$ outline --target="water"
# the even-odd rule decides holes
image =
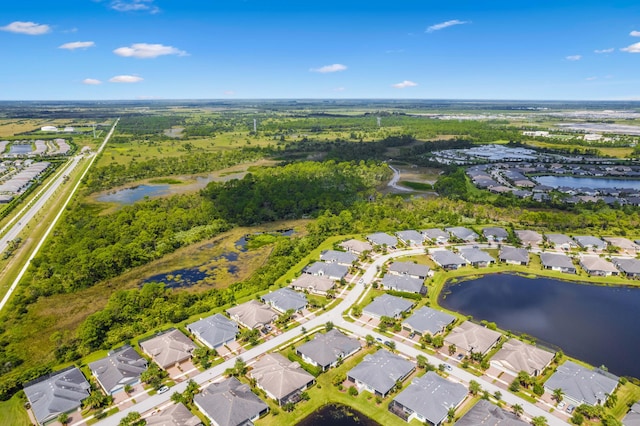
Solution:
[[[636,359],[640,351],[640,325],[637,314],[640,304],[640,288],[608,287],[572,283],[546,278],[531,279],[507,274],[493,274],[477,279],[446,286],[441,296],[440,304],[445,308],[471,316],[475,319],[494,322],[502,329],[530,335],[543,342],[559,347],[567,354],[596,366],[604,365],[615,374],[640,378],[640,364]]]
[[[611,179],[609,178],[590,178],[563,176],[539,176],[531,178],[540,184],[556,188],[559,187],[581,188],[598,189],[625,189],[640,190],[640,180]]]
[[[324,426],[328,425],[335,426],[380,426],[380,424],[362,414],[350,407],[338,404],[330,404],[324,406],[301,421],[295,426]]]
[[[169,272],[154,275],[144,280],[139,286],[143,286],[145,283],[156,282],[164,283],[166,288],[184,288],[189,287],[203,280],[214,272],[217,267],[212,267],[205,269],[200,266],[195,267],[180,269]],[[212,259],[215,261],[225,259],[229,262],[236,262],[238,259],[238,253],[228,252]],[[227,265],[227,271],[231,274],[236,274],[239,270],[236,265]]]
[[[142,185],[132,188],[128,188],[116,191],[116,192],[107,194],[97,197],[97,200],[103,202],[113,202],[123,204],[132,204],[146,197],[151,197],[165,195],[169,193],[170,185],[166,184],[160,185]]]
[[[234,243],[236,249],[242,252],[246,252],[248,249],[248,244],[251,234],[247,234],[239,239]],[[287,237],[291,236],[296,232],[292,229],[288,229],[284,230],[279,230],[272,233],[278,235],[283,236],[287,236]],[[262,233],[256,233],[252,235],[259,235]]]
[[[32,152],[33,151],[32,146],[31,144],[11,144],[9,154],[28,154]]]

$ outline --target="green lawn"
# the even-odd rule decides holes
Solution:
[[[0,401],[0,425],[5,426],[31,426],[32,424],[24,407],[24,403],[26,402],[26,398],[23,399],[19,396],[24,394],[20,392],[7,401]]]

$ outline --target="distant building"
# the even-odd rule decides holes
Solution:
[[[348,273],[349,267],[342,264],[334,263],[329,263],[320,261],[322,262],[315,262],[305,268],[304,273],[329,278],[333,280],[340,280],[344,278]]]
[[[321,253],[320,258],[323,262],[341,264],[339,265],[351,266],[358,260],[358,256],[353,253],[334,250],[326,250]]]
[[[449,239],[449,234],[441,229],[435,228],[424,230],[420,232],[428,239],[433,243],[442,245],[447,243]]]
[[[431,257],[434,262],[439,266],[446,270],[456,270],[463,266],[467,265],[467,261],[460,256],[448,250],[439,250],[431,252]]]
[[[433,275],[432,271],[430,270],[429,266],[425,265],[418,264],[411,262],[393,262],[388,269],[389,272],[396,275],[404,275],[424,280],[429,276]]]
[[[394,248],[397,246],[398,242],[397,238],[385,233],[380,232],[368,235],[367,238],[374,246],[385,246],[385,245],[389,248]]]
[[[365,252],[370,252],[373,248],[370,243],[357,240],[353,239],[350,239],[339,244],[340,247],[348,251],[359,255]]]
[[[55,126],[47,125],[49,126],[45,126],[41,127],[41,131],[46,132],[58,132],[58,128]]]
[[[540,255],[540,259],[542,264],[544,268],[565,273],[576,274],[576,268],[573,263],[569,257],[563,254],[557,253],[553,253],[541,252]]]
[[[383,278],[381,282],[382,287],[386,289],[404,292],[426,294],[426,288],[424,285],[424,280],[405,275],[386,274]]]
[[[489,241],[493,241],[499,243],[505,241],[508,237],[508,232],[504,228],[498,227],[487,227],[482,230],[483,236]]]
[[[577,246],[576,242],[569,237],[563,234],[544,234],[549,244],[557,249],[561,249],[567,251]]]
[[[396,232],[396,236],[407,246],[412,247],[417,247],[422,246],[425,238],[422,234],[414,230],[407,230],[405,231]]]
[[[607,243],[600,239],[596,237],[590,236],[575,236],[574,239],[578,244],[582,248],[588,250],[601,251],[606,249]]]
[[[526,249],[520,248],[516,248],[508,246],[503,246],[500,251],[499,256],[499,260],[506,263],[518,265],[528,265],[529,261],[529,253]]]
[[[479,236],[472,230],[465,227],[449,227],[444,229],[454,237],[465,242],[473,242],[477,240]]]
[[[488,267],[491,263],[495,263],[495,259],[487,253],[479,249],[475,248],[461,248],[460,253],[461,257],[474,267]]]
[[[580,257],[580,265],[589,275],[596,276],[614,276],[619,274],[619,270],[610,262],[605,259],[598,256],[589,256],[585,255]]]

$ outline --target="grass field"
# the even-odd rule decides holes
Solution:
[[[26,398],[20,395],[23,393],[18,393],[8,400],[6,401],[0,401],[0,426],[31,426],[32,424],[24,407],[24,403],[26,402]]]

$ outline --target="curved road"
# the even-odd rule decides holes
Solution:
[[[412,191],[413,190],[408,188],[402,187],[397,185],[400,179],[400,171],[389,164],[388,167],[392,170],[394,174],[392,178],[387,185],[387,186],[399,191],[408,192]]]
[[[322,326],[330,321],[336,325],[357,335],[363,337],[368,334],[384,340],[388,338],[351,322],[344,320],[342,313],[349,309],[365,292],[365,286],[373,281],[380,267],[387,261],[396,257],[425,254],[424,247],[393,252],[376,258],[372,264],[367,268],[362,277],[354,287],[338,305],[329,311],[315,318],[239,355],[247,363],[261,355],[282,346],[290,340],[300,336],[302,327],[309,330]],[[510,393],[504,391],[495,385],[460,368],[453,366],[449,375],[463,383],[468,383],[473,379],[492,394],[497,391],[503,393],[502,399],[509,404],[520,404],[530,417],[542,416],[546,417],[550,426],[561,426],[567,423],[536,406]],[[120,420],[132,411],[143,413],[157,408],[169,402],[172,394],[176,392],[182,393],[186,388],[188,382],[184,381],[172,387],[169,392],[154,395],[99,422],[100,426],[118,426]],[[213,381],[223,375],[225,370],[234,366],[236,356],[195,376],[193,380],[201,386]],[[405,344],[396,341],[396,350],[405,355],[414,358],[418,355],[424,355],[431,364],[440,365],[443,361]],[[85,424],[86,419],[71,426],[77,426]]]

